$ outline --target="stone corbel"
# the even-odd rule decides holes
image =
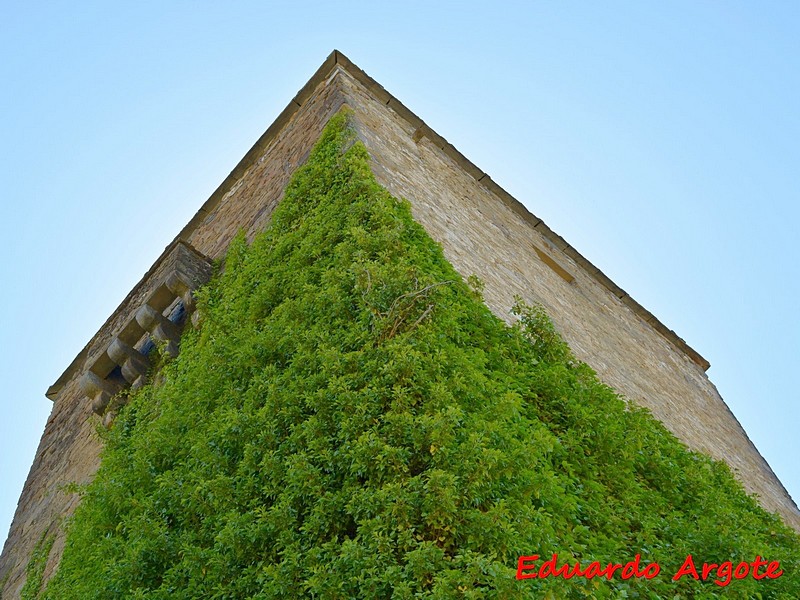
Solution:
[[[91,371],[87,371],[81,378],[80,383],[81,387],[84,392],[92,401],[91,406],[93,411],[97,414],[101,414],[105,411],[113,397],[123,389],[125,383],[113,378],[102,378]]]
[[[194,301],[193,292],[195,288],[191,279],[179,271],[174,271],[166,276],[165,283],[166,287],[176,296],[180,297],[184,304],[186,311],[189,312],[194,309]]]
[[[144,297],[144,302],[138,305],[124,304],[118,309],[125,317],[116,321],[119,325],[109,337],[99,338],[109,340],[105,348],[101,345],[94,346],[84,364],[85,371],[80,380],[80,386],[91,401],[92,410],[98,414],[105,414],[104,424],[109,426],[119,406],[113,400],[126,388],[138,388],[144,384],[151,366],[147,351],[155,343],[163,344],[167,354],[174,358],[178,353],[182,325],[191,319],[194,306],[193,291],[211,277],[212,268],[210,260],[185,243],[177,242],[162,257],[152,271],[138,286],[145,286],[138,298]]]
[[[166,353],[172,358],[176,357],[179,351],[178,345],[180,340],[180,331],[179,327],[154,308],[148,304],[144,304],[138,310],[135,317],[138,324],[149,333],[152,339],[165,345]]]
[[[112,341],[107,350],[107,354],[112,361],[121,367],[121,373],[125,380],[130,384],[136,383],[139,378],[145,377],[150,367],[150,362],[148,358],[140,352],[126,343],[115,337]]]

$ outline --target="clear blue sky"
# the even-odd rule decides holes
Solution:
[[[40,3],[0,2],[0,159],[3,259],[0,263],[0,415],[0,538],[4,538],[52,404],[43,395],[165,247],[334,48],[343,51],[711,362],[710,378],[795,499],[800,499],[798,369],[800,333],[798,266],[800,129],[800,4],[793,2],[460,2],[350,3],[232,2]]]

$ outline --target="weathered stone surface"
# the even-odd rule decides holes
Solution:
[[[164,343],[166,351],[173,358],[177,356],[178,352],[178,344],[180,340],[180,330],[178,326],[167,318],[161,313],[148,304],[144,304],[137,312],[135,317],[137,322],[144,330],[148,331],[151,337],[156,341]]]
[[[87,397],[92,398],[92,410],[97,414],[102,414],[105,410],[113,396],[119,392],[124,386],[123,382],[114,379],[102,378],[91,371],[86,371],[80,379],[80,385]]]
[[[88,370],[102,380],[117,367],[106,351],[114,337],[133,348],[144,333],[164,323],[143,308],[142,321],[134,317],[145,304],[162,316],[178,294],[187,305],[192,302],[190,290],[211,272],[205,257],[221,259],[234,235],[243,228],[249,237],[265,227],[294,170],[303,162],[328,119],[345,104],[354,109],[356,129],[373,157],[373,169],[381,183],[395,195],[409,199],[415,216],[443,247],[447,257],[464,277],[474,274],[483,279],[486,303],[497,315],[509,321],[514,295],[543,304],[578,357],[591,365],[603,380],[633,401],[646,406],[689,446],[729,463],[749,491],[759,493],[763,507],[782,515],[785,521],[800,531],[800,512],[705,375],[707,362],[505,191],[344,56],[335,51],[188,224],[46,394],[55,401],[0,559],[0,581],[8,574],[2,598],[17,598],[24,581],[24,570],[32,550],[45,530],[57,533],[45,574],[49,578],[61,556],[64,540],[57,524],[74,510],[79,498],[63,487],[70,482],[87,483],[98,466],[99,443],[86,390],[96,397],[109,391],[85,374]],[[199,322],[200,314],[193,313],[191,323]]]
[[[349,71],[339,75],[348,104],[355,110],[357,127],[373,159],[373,169],[381,183],[394,195],[409,199],[415,217],[443,247],[447,257],[464,277],[475,274],[485,283],[484,298],[494,313],[510,322],[514,296],[543,304],[579,359],[591,365],[605,382],[633,401],[649,408],[674,434],[692,448],[728,463],[749,492],[758,494],[765,509],[779,513],[794,528],[800,530],[800,511],[763,458],[758,452],[705,373],[708,362],[595,268],[590,263],[488,178],[465,169],[464,158],[447,151],[448,145],[431,133],[415,143],[414,134],[419,127],[374,98]]]
[[[113,338],[106,352],[114,362],[121,367],[121,372],[123,376],[128,383],[132,383],[146,374],[150,367],[149,359],[141,353],[118,338]]]
[[[190,292],[210,277],[212,269],[208,259],[183,242],[168,245],[160,258],[140,281],[48,392],[54,404],[21,497],[0,560],[0,582],[8,574],[2,598],[17,598],[24,583],[24,572],[28,558],[43,532],[48,531],[56,536],[45,576],[51,575],[63,549],[63,537],[60,525],[78,503],[77,495],[69,491],[68,483],[87,483],[97,469],[100,446],[95,430],[98,422],[91,414],[103,414],[103,425],[109,425],[119,404],[117,393],[131,384],[135,387],[143,382],[149,361],[137,348],[147,332],[136,320],[137,310],[143,305],[149,306],[160,315],[175,305],[177,293],[182,299],[191,298]],[[178,292],[170,291],[167,279]]]

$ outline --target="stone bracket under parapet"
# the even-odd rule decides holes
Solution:
[[[91,403],[92,410],[99,415],[116,412],[121,402],[119,393],[129,388],[135,389],[144,385],[151,368],[152,351],[157,345],[161,352],[173,357],[178,355],[181,331],[190,318],[194,308],[194,291],[211,277],[213,268],[211,260],[183,241],[177,241],[171,245],[82,352],[84,358],[78,384]],[[77,375],[77,361],[72,366],[71,377]],[[61,383],[54,393],[58,393],[64,384],[58,381],[51,390]]]

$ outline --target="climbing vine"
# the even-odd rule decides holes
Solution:
[[[617,598],[800,597],[798,536],[747,496],[725,465],[688,450],[648,413],[625,402],[573,356],[541,309],[518,303],[519,324],[509,328],[480,302],[480,281],[465,283],[444,258],[441,249],[412,218],[408,204],[391,197],[373,178],[365,148],[355,140],[344,112],[331,121],[304,167],[296,173],[268,228],[249,245],[241,235],[230,245],[223,272],[198,294],[203,325],[184,334],[181,355],[163,368],[162,382],[135,392],[109,432],[101,465],[69,527],[61,567],[46,589],[46,598],[399,598]],[[752,560],[757,554],[780,563],[785,575],[769,580],[740,579],[723,588],[711,581],[655,579],[515,578],[520,555],[553,555],[571,563],[624,563],[637,555],[673,574],[690,552],[701,561]]]
[[[45,532],[35,546],[26,568],[26,580],[20,595],[21,600],[36,600],[41,597],[45,569],[56,537]],[[0,592],[4,586],[0,584]]]

